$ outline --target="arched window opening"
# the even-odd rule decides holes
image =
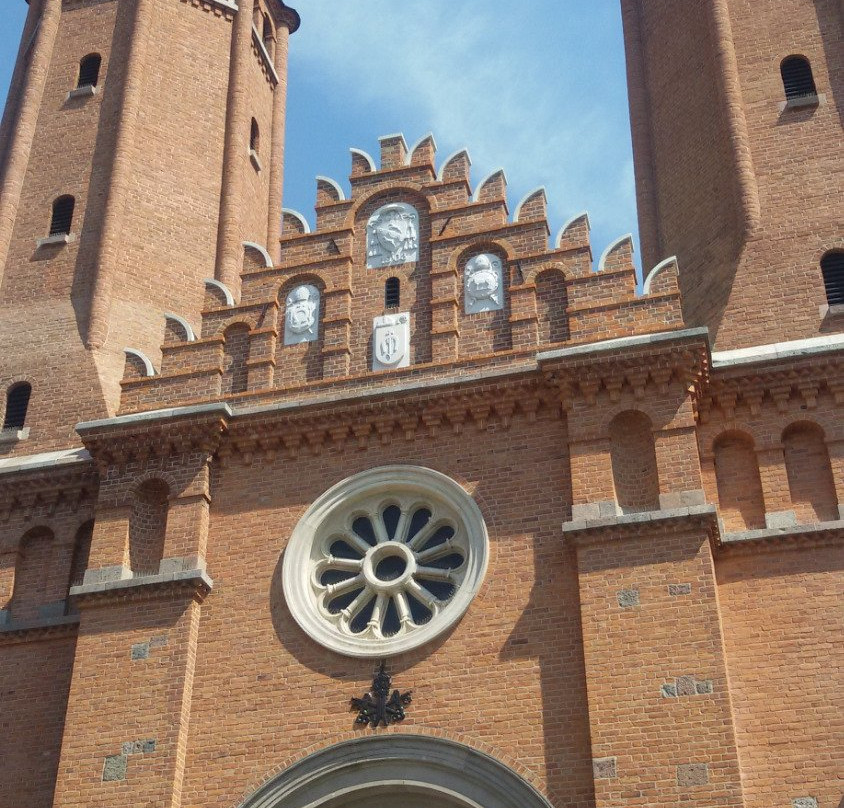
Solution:
[[[129,560],[131,572],[136,576],[158,574],[163,556],[169,503],[169,489],[166,483],[160,480],[148,480],[137,489],[132,505],[129,521]]]
[[[787,101],[817,96],[817,92],[809,60],[802,56],[794,55],[786,58],[781,65],[781,74]]]
[[[822,429],[814,423],[799,423],[789,427],[783,434],[783,447],[792,507],[800,525],[837,520],[839,516],[836,489],[829,456]]]
[[[835,250],[825,254],[821,260],[821,266],[827,299],[829,305],[844,305],[844,250]]]
[[[250,132],[250,149],[256,153],[258,153],[260,146],[260,131],[259,126],[255,118],[252,118]]]
[[[401,287],[400,280],[395,277],[390,277],[385,283],[385,308],[395,308],[400,305],[401,295]]]
[[[94,527],[94,521],[90,520],[82,525],[77,531],[75,539],[69,578],[69,586],[75,586],[84,584],[84,576],[89,564],[89,560]]]
[[[613,477],[617,502],[624,512],[654,510],[659,509],[659,479],[652,425],[650,420],[644,413],[637,411],[627,411],[616,416],[610,424],[610,437]]]
[[[248,366],[250,330],[248,325],[242,323],[230,326],[225,332],[224,359],[222,385],[222,395],[228,395],[246,392],[248,388]]]
[[[101,55],[94,53],[86,56],[80,61],[77,85],[77,88],[92,86],[97,86],[101,64]]]
[[[758,462],[752,439],[748,436],[737,433],[729,433],[717,438],[714,449],[714,460],[720,512],[727,532],[740,532],[748,530],[766,528],[764,499]]]
[[[6,405],[3,424],[3,430],[20,430],[24,428],[32,389],[30,384],[26,382],[22,382],[12,386],[7,393]]]
[[[75,197],[66,195],[58,198],[54,201],[52,208],[52,214],[49,232],[49,236],[64,235],[70,235],[75,205]]]
[[[273,56],[273,47],[275,38],[273,25],[268,15],[264,13],[262,28],[262,39],[265,46],[270,55]]]
[[[40,615],[39,608],[47,603],[47,587],[53,549],[53,533],[44,527],[31,530],[22,539],[15,568],[14,588],[9,607],[13,620],[28,620],[37,619]]]

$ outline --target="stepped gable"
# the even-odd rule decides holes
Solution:
[[[436,167],[436,143],[430,134],[409,149],[402,134],[381,137],[380,167],[362,150],[351,149],[350,195],[332,178],[316,178],[315,228],[297,211],[284,209],[280,265],[274,266],[266,249],[250,242],[244,245],[239,301],[221,282],[208,279],[201,321],[192,327],[179,313],[163,315],[164,339],[160,369],[128,346],[121,410],[122,414],[231,398],[251,403],[271,402],[294,391],[298,400],[346,385],[397,383],[408,375],[416,379],[516,364],[544,349],[683,328],[675,261],[662,262],[647,278],[644,294],[637,292],[632,239],[629,235],[608,246],[594,263],[588,214],[576,215],[550,239],[545,190],[528,193],[510,216],[505,171],[494,171],[472,189],[469,152],[461,150]],[[372,343],[374,318],[405,313],[409,321],[409,367],[373,372]],[[291,294],[304,287],[316,320],[309,337],[285,340],[285,315]],[[497,293],[480,300],[466,294],[467,266],[500,272]],[[406,250],[386,257],[373,229],[385,216],[394,218]],[[399,305],[386,308],[385,287],[390,278]]]

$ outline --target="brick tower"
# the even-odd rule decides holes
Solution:
[[[29,420],[34,425],[25,441],[0,444],[0,454],[25,454],[72,445],[78,417],[101,417],[116,411],[126,345],[156,356],[168,312],[195,323],[202,302],[206,277],[228,283],[235,292],[246,241],[263,245],[278,243],[282,178],[288,35],[299,19],[279,1],[256,5],[254,14],[237,14],[235,2],[204,2],[36,0],[31,4],[1,132],[0,249],[0,387],[30,383]]]
[[[844,301],[840,290],[827,298],[821,262],[828,262],[826,274],[840,287],[841,259],[829,254],[844,247],[841,216],[844,98],[844,49],[842,41],[842,9],[838,0],[801,0],[792,3],[715,0],[682,3],[623,0],[623,7],[642,247],[647,266],[673,254],[679,257],[685,315],[692,324],[709,326],[718,349],[733,349],[844,332],[844,314],[829,305]]]

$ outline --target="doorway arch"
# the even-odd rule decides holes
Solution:
[[[508,767],[492,757],[463,744],[448,740],[418,735],[385,734],[358,738],[326,748],[294,764],[267,782],[241,804],[241,808],[375,808],[395,806],[397,797],[401,800],[402,808],[424,808],[428,806],[447,806],[451,808],[551,808],[550,803],[531,785]]]

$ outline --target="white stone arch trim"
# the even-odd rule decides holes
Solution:
[[[317,184],[322,183],[330,187],[336,195],[336,201],[339,202],[346,201],[346,197],[345,192],[338,182],[331,178],[321,175],[317,175],[315,179]]]
[[[481,181],[475,190],[471,200],[474,202],[478,202],[485,186],[500,175],[503,180],[505,185],[507,185],[507,180],[505,170],[501,168],[492,172]]]
[[[124,353],[127,357],[131,357],[140,360],[145,369],[145,373],[147,377],[154,377],[156,374],[155,369],[150,359],[142,352],[138,350],[130,348],[124,348]]]
[[[422,145],[428,141],[431,142],[434,152],[436,152],[437,148],[436,140],[432,131],[423,136],[410,147],[405,158],[405,165],[408,166],[412,165],[412,161],[417,151]]]
[[[573,216],[562,225],[555,239],[554,245],[556,249],[560,249],[564,238],[567,232],[576,224],[582,220],[585,220],[588,232],[591,232],[591,223],[588,211],[584,211]]]
[[[267,268],[273,268],[273,261],[267,250],[261,245],[257,243],[249,241],[244,241],[243,246],[245,250],[251,250],[257,252],[261,257],[264,262],[264,266]]]
[[[180,316],[173,313],[164,313],[165,320],[172,321],[182,329],[184,333],[184,337],[187,342],[192,342],[196,341],[196,336],[194,331],[189,322]]]
[[[521,199],[516,208],[513,218],[513,223],[519,223],[523,209],[527,203],[540,196],[541,196],[547,201],[547,194],[545,186],[542,186],[529,192]]]
[[[471,158],[467,148],[462,148],[452,154],[444,161],[439,170],[437,176],[437,180],[441,182],[444,181],[444,176],[446,171],[453,162],[464,154],[470,167],[472,164]]]
[[[282,578],[286,603],[297,624],[312,640],[333,651],[350,657],[375,659],[393,656],[420,647],[451,629],[463,616],[480,589],[485,576],[489,558],[489,538],[481,510],[470,494],[454,480],[444,474],[422,466],[395,465],[370,469],[341,481],[317,498],[296,525],[284,552]],[[433,515],[430,524],[451,525],[454,529],[454,546],[464,557],[453,595],[434,611],[429,622],[420,625],[410,623],[394,636],[381,636],[367,630],[361,636],[350,634],[341,622],[326,617],[313,581],[326,558],[325,547],[337,540],[349,541],[349,525],[357,515],[368,515],[374,520],[388,501],[398,503],[403,498],[416,503],[407,508],[407,525],[414,509],[428,507]],[[370,570],[387,545],[403,544],[409,549],[413,544],[409,532],[406,540],[383,538],[364,554],[358,576],[365,581],[360,585],[380,596],[398,597],[385,588],[383,593]],[[408,549],[396,554],[406,558],[408,572],[425,563]],[[427,551],[423,543],[417,550],[423,557]]]
[[[664,260],[655,266],[649,273],[644,282],[643,289],[643,295],[649,295],[651,292],[652,286],[654,282],[661,273],[666,270],[672,265],[676,266],[678,260],[675,255]]]
[[[284,207],[286,208],[282,208],[282,213],[290,216],[301,224],[304,234],[306,235],[311,233],[311,228],[309,222],[303,214],[293,209]]]
[[[210,287],[222,293],[227,306],[234,306],[235,302],[232,293],[225,284],[215,279],[205,279],[204,283],[206,287]]]
[[[597,271],[600,273],[604,271],[606,263],[610,255],[622,247],[624,244],[629,242],[632,251],[635,251],[632,234],[627,234],[610,243],[603,252],[599,260]]]
[[[241,804],[239,808],[337,808],[349,802],[356,802],[369,796],[424,794],[430,797],[433,803],[472,808],[552,808],[546,798],[516,772],[488,754],[458,742],[423,735],[391,733],[379,736],[367,736],[328,747],[298,762],[267,782]]]
[[[374,159],[370,154],[363,150],[356,148],[350,148],[351,155],[360,157],[368,164],[370,173],[377,173],[377,168]]]

